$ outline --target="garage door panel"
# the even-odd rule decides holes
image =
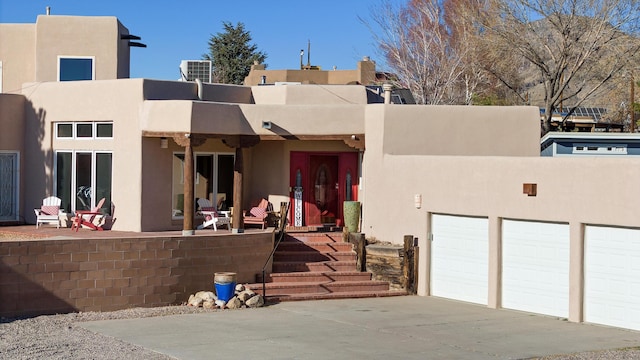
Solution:
[[[502,237],[503,257],[502,270],[502,306],[506,308],[568,318],[569,294],[569,228],[567,224],[563,224],[510,220],[503,220]]]
[[[592,226],[585,226],[585,272],[584,315],[585,321],[594,323],[640,330],[640,229],[634,229]]]
[[[431,295],[487,305],[488,299],[488,223],[486,218],[476,218],[433,214],[432,219],[432,230],[433,238],[431,252]]]

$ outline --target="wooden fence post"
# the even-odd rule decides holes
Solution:
[[[415,281],[416,277],[416,264],[415,257],[417,253],[414,248],[414,237],[411,235],[404,235],[403,273],[404,287],[407,292],[411,294],[416,294],[416,285]]]
[[[365,234],[361,233],[349,233],[349,242],[355,245],[355,250],[357,254],[356,265],[356,269],[361,272],[366,272],[366,243]]]

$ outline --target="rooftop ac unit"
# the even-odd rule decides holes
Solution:
[[[183,60],[180,65],[181,81],[194,81],[198,79],[205,83],[212,83],[212,66],[211,61],[207,60]]]

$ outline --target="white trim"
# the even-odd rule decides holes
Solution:
[[[92,76],[91,80],[95,80],[95,70],[96,66],[95,56],[88,56],[66,55],[58,55],[57,58],[57,81],[60,82],[60,60],[63,59],[91,59],[92,61]]]
[[[54,122],[54,131],[56,139],[67,140],[106,140],[113,139],[113,129],[114,125],[113,121],[77,121],[73,122],[65,121],[59,122]],[[112,128],[112,137],[97,137],[97,128],[99,124],[111,124]],[[60,137],[58,134],[58,126],[63,124],[70,124],[72,127],[72,137]],[[78,137],[77,126],[83,124],[87,124],[91,125],[91,137]]]

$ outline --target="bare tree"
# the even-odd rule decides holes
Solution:
[[[425,0],[413,0],[405,7],[395,7],[391,2],[386,1],[371,11],[373,21],[375,26],[368,24],[379,47],[390,69],[397,77],[394,85],[409,88],[419,104],[447,104],[456,103],[454,85],[462,75],[461,57],[450,44],[451,40],[449,30],[442,22],[444,15],[441,3]]]
[[[596,93],[637,56],[640,46],[634,37],[638,34],[640,15],[639,1],[635,0],[487,0],[494,2],[481,21],[486,25],[486,37],[499,52],[511,51],[522,57],[527,65],[535,68],[536,78],[543,88],[543,99],[545,111],[545,120],[542,125],[542,132],[546,134],[552,127],[552,115],[557,110],[567,110],[560,126],[562,128],[573,110]],[[522,95],[522,88],[511,82],[509,75],[496,70],[494,73],[503,83]],[[573,105],[567,109],[562,107],[569,102]]]

